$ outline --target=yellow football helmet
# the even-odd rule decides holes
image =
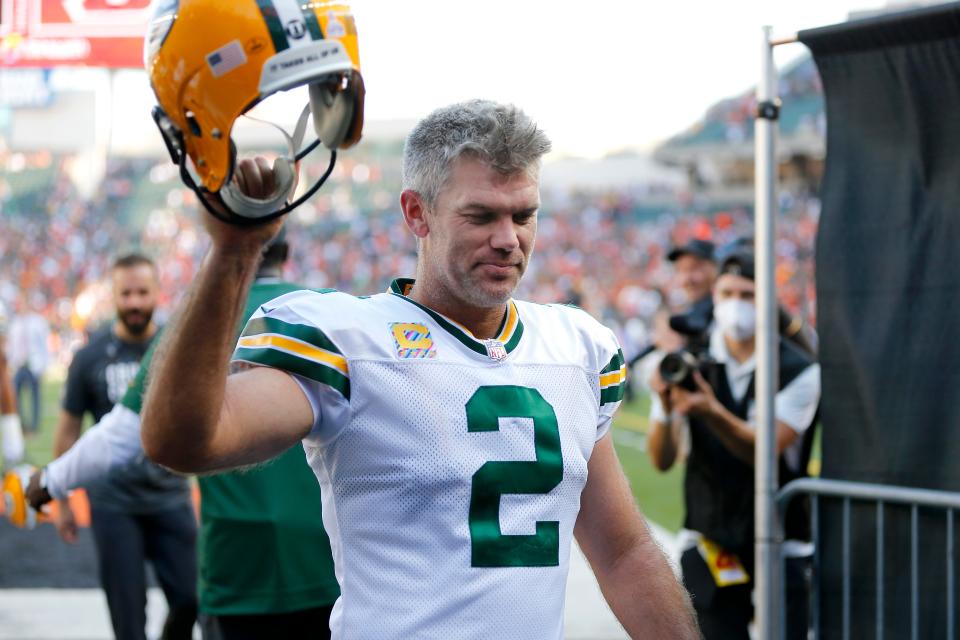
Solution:
[[[174,162],[179,165],[184,182],[197,192],[203,205],[217,217],[225,217],[208,204],[203,194],[214,194],[232,223],[258,223],[286,213],[315,193],[334,167],[337,149],[350,147],[360,140],[363,121],[364,84],[360,72],[357,34],[354,19],[347,3],[321,0],[157,0],[145,40],[145,64],[158,104],[152,113]],[[290,141],[293,158],[280,158],[274,166],[279,181],[275,192],[261,201],[243,194],[232,180],[237,151],[230,137],[235,120],[271,94],[308,84],[310,100]],[[308,113],[312,113],[316,136],[331,152],[330,166],[324,176],[296,203],[286,204],[295,182],[293,163],[309,153],[317,144],[298,150]],[[190,157],[200,185],[186,168],[186,156]]]
[[[3,512],[11,523],[17,527],[32,529],[36,524],[38,517],[38,512],[31,507],[26,498],[25,492],[34,469],[27,465],[21,465],[7,472],[2,479],[2,488],[0,494],[2,494]]]

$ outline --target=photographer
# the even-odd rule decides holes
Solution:
[[[653,382],[655,394],[652,404],[647,446],[653,465],[663,472],[676,462],[684,430],[688,428],[690,447],[684,480],[686,545],[681,561],[685,585],[691,594],[705,639],[749,638],[748,626],[753,614],[751,595],[753,570],[755,409],[754,394],[755,350],[754,262],[752,254],[737,251],[722,262],[713,291],[714,325],[708,334],[708,349],[700,356],[668,354]],[[820,396],[820,370],[809,354],[781,337],[779,353],[779,389],[775,399],[776,438],[781,484],[804,474],[809,453],[810,435]],[[806,514],[801,506],[788,512],[786,523],[786,551],[799,558],[788,561],[787,573],[788,591],[787,617],[788,637],[806,637],[805,555],[809,555],[811,545],[796,542],[809,536]]]
[[[684,245],[675,247],[667,256],[669,261],[673,263],[676,283],[682,291],[687,302],[685,312],[670,317],[670,328],[683,335],[694,337],[705,334],[710,325],[713,315],[713,304],[711,293],[717,274],[717,267],[715,261],[715,245],[708,240],[693,239]]]
[[[672,249],[666,258],[674,265],[676,283],[687,302],[683,311],[670,316],[669,323],[672,330],[687,337],[689,349],[696,353],[708,347],[708,334],[713,318],[713,298],[711,294],[717,275],[717,264],[730,255],[750,253],[753,241],[752,237],[744,236],[717,249],[711,241],[696,239]],[[810,355],[816,357],[818,339],[815,331],[798,316],[791,315],[782,305],[778,305],[778,318],[779,334]]]

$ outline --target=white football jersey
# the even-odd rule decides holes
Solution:
[[[562,639],[564,598],[571,542],[593,444],[606,433],[625,386],[625,364],[614,335],[581,309],[510,301],[497,340],[476,340],[465,327],[405,297],[411,281],[396,281],[388,293],[359,298],[338,292],[299,291],[268,302],[251,318],[240,339],[233,359],[282,369],[294,375],[313,406],[316,423],[302,444],[323,491],[323,515],[342,592],[330,618],[333,638],[433,638]]]

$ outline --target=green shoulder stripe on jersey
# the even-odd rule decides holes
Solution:
[[[618,351],[607,365],[599,374],[600,390],[600,406],[606,404],[619,401],[623,399],[626,383],[626,370],[625,361],[623,357],[622,350]]]
[[[238,347],[232,356],[232,360],[240,360],[275,368],[306,377],[336,389],[345,399],[350,400],[350,387],[349,378],[338,370],[311,360],[290,353],[269,348],[256,348]]]
[[[301,5],[301,10],[306,24],[311,37],[314,41],[323,40],[324,36],[321,28],[312,2],[307,2]]]
[[[342,355],[342,353],[330,339],[317,328],[305,325],[289,323],[276,318],[266,317],[259,317],[249,321],[240,337],[250,337],[262,334],[276,334],[296,339],[323,350]]]
[[[625,383],[621,383],[621,384],[601,390],[600,397],[600,405],[602,406],[609,403],[618,402],[624,397]]]
[[[625,362],[622,352],[619,348],[617,352],[610,361],[601,371],[601,375],[620,370],[624,366]]]
[[[257,0],[257,4],[268,30],[275,49],[278,53],[289,48],[289,43],[276,9],[271,0]]]

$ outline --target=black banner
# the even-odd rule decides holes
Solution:
[[[824,84],[828,126],[826,171],[821,190],[823,206],[817,243],[817,290],[823,388],[823,477],[873,483],[960,491],[960,2],[907,13],[800,33],[800,39],[812,50]],[[956,560],[946,556],[946,512],[922,509],[916,513],[918,540],[912,543],[913,516],[909,508],[886,507],[883,511],[884,553],[878,558],[877,506],[854,502],[852,507],[849,546],[851,608],[849,626],[852,638],[874,638],[878,622],[886,638],[910,637],[914,623],[921,638],[946,637],[948,565],[958,572]],[[842,569],[845,555],[842,504],[833,500],[821,503],[821,638],[841,637],[844,622]],[[879,596],[876,579],[881,569],[884,594]],[[910,565],[915,554],[919,562],[915,574]],[[884,604],[878,618],[878,595]]]

